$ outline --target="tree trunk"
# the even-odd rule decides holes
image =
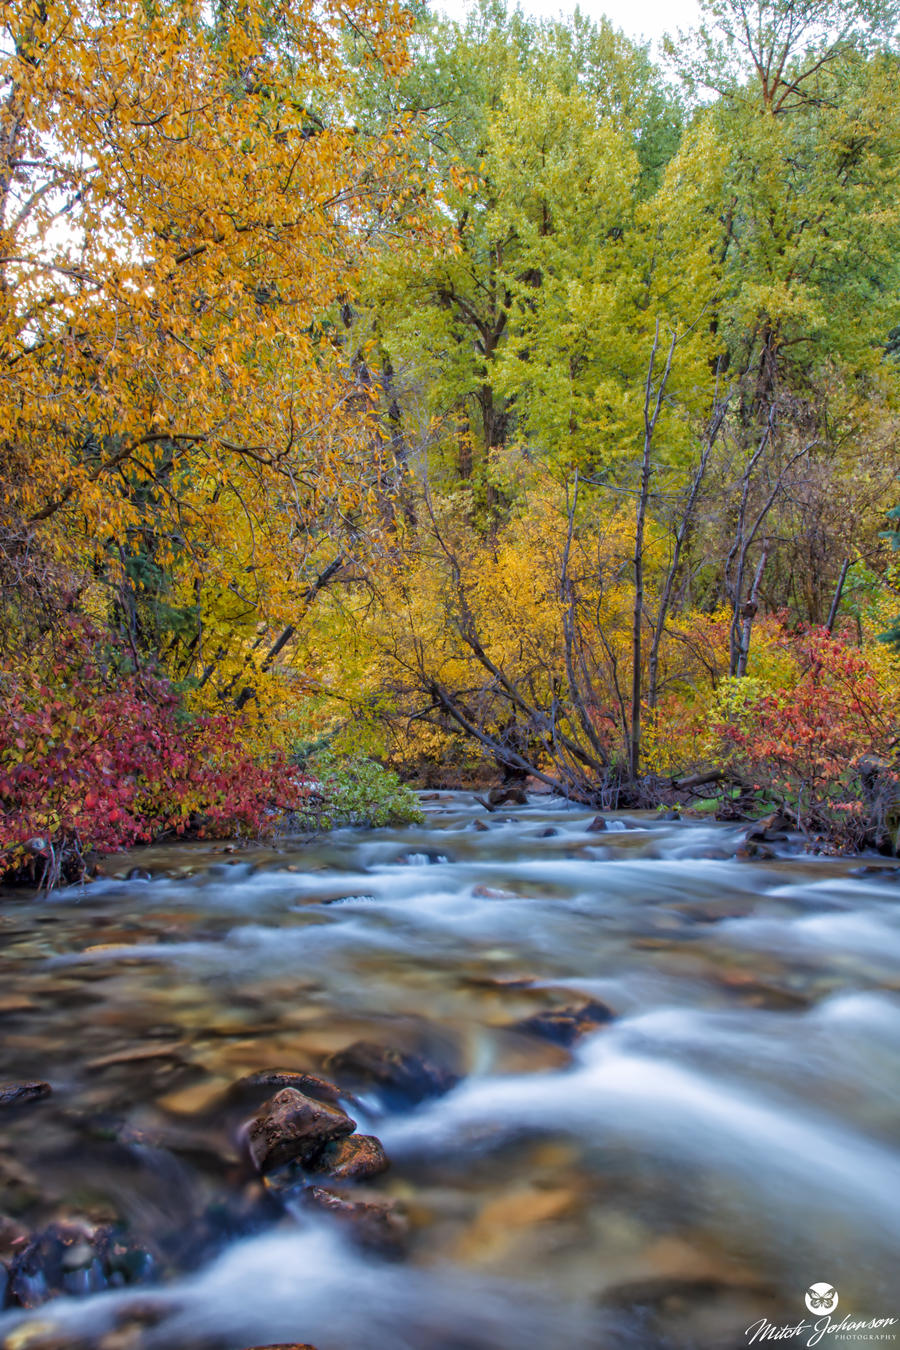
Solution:
[[[727,400],[714,405],[700,462],[691,484],[687,501],[676,531],[673,553],[660,600],[648,662],[648,707],[654,710],[658,701],[658,686],[659,652],[683,550],[691,529],[701,486],[712,450],[726,414]]]
[[[673,333],[665,368],[653,399],[653,376],[659,340],[659,320],[657,320],[645,385],[644,414],[644,442],[637,505],[633,562],[635,588],[632,627],[632,680],[630,724],[628,738],[628,767],[630,780],[636,783],[640,770],[642,698],[642,633],[644,602],[644,540],[646,516],[650,487],[652,446],[654,434],[671,368],[677,336]]]
[[[833,631],[841,601],[843,591],[850,564],[850,557],[845,557],[834,593],[826,624],[826,628],[829,633]]]
[[[752,630],[753,620],[758,609],[758,598],[759,588],[768,557],[768,541],[763,548],[748,598],[741,611],[742,619],[740,643],[735,674],[739,678],[744,678],[746,674]]]

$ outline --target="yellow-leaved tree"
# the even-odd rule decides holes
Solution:
[[[0,585],[19,622],[40,632],[51,596],[108,617],[126,593],[154,592],[173,617],[165,642],[179,647],[181,669],[239,693],[254,641],[263,659],[280,627],[295,620],[337,549],[323,541],[321,521],[346,521],[377,486],[379,441],[371,423],[371,398],[344,343],[339,314],[363,251],[382,239],[404,198],[406,129],[400,117],[360,131],[348,114],[353,73],[369,62],[391,77],[404,67],[408,17],[395,0],[215,0],[119,0],[2,0],[0,12]]]

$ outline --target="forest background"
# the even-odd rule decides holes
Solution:
[[[897,848],[898,573],[891,522],[900,465],[900,115],[896,9],[878,0],[706,0],[699,29],[668,39],[657,58],[604,22],[535,20],[485,0],[461,24],[386,0],[122,0],[0,2],[0,783],[6,875],[50,881],[91,870],[92,852],[181,833],[226,834],[415,815],[401,783],[539,783],[602,808],[682,803],[733,817],[776,806],[818,846]]]

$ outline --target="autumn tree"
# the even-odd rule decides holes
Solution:
[[[751,544],[736,512],[732,522],[732,549],[746,560],[740,586],[723,566],[721,588],[733,608],[736,635],[742,624],[742,610],[784,595],[801,618],[824,623],[844,562],[872,552],[876,521],[892,471],[880,451],[870,455],[861,473],[860,448],[887,445],[896,405],[896,373],[882,358],[897,315],[898,259],[896,53],[891,46],[896,10],[878,0],[847,4],[823,0],[766,0],[750,7],[741,0],[713,0],[703,6],[703,24],[693,40],[684,35],[674,58],[690,86],[717,94],[711,113],[728,162],[720,206],[723,291],[715,316],[736,395],[731,410],[739,455],[734,477],[752,472],[744,515],[761,520]],[[732,663],[736,673],[742,661],[737,640]]]
[[[408,16],[394,3],[197,4],[190,0],[102,5],[72,0],[0,4],[0,435],[3,508],[0,567],[5,597],[32,638],[45,626],[52,602],[82,605],[105,617],[150,595],[181,619],[169,627],[186,673],[215,669],[218,688],[229,688],[228,660],[245,661],[247,645],[301,613],[309,586],[339,550],[321,546],[322,522],[346,520],[377,483],[379,450],[369,419],[370,398],[334,337],[333,315],[350,290],[361,253],[383,233],[387,203],[404,196],[402,117],[368,135],[347,116],[352,74],[345,57],[348,28],[383,74],[393,79],[404,64]]]
[[[392,376],[392,386],[408,440],[428,441],[433,472],[440,457],[449,476],[471,483],[482,502],[491,492],[491,453],[515,442],[519,432],[520,395],[505,359],[524,289],[535,287],[532,227],[514,216],[512,176],[529,166],[531,192],[542,133],[548,133],[546,186],[559,215],[552,232],[564,271],[567,252],[582,252],[628,215],[635,199],[651,191],[677,144],[681,116],[675,99],[668,98],[647,54],[603,22],[598,27],[578,16],[570,22],[538,23],[495,3],[481,3],[463,24],[427,21],[417,41],[418,60],[400,86],[401,106],[418,111],[420,154],[431,166],[448,235],[443,248],[422,250],[416,261],[385,255],[371,278],[369,322]],[[542,341],[565,343],[565,335],[547,327]],[[384,106],[384,88],[370,91],[369,104]],[[509,157],[521,152],[526,158],[516,167]],[[591,212],[600,209],[598,219],[588,230]]]

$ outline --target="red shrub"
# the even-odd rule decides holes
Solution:
[[[242,749],[237,719],[225,715],[188,719],[172,686],[163,679],[116,668],[82,627],[73,627],[42,676],[21,672],[0,677],[0,873],[13,871],[29,855],[51,860],[57,870],[60,849],[80,859],[82,849],[112,851],[171,832],[221,837],[242,833],[260,834],[274,825],[279,808],[300,810],[309,790],[282,758],[257,763]]]
[[[885,756],[891,752],[897,735],[896,705],[867,654],[818,629],[784,638],[800,668],[799,678],[792,689],[760,695],[743,706],[740,717],[716,727],[725,758],[756,786],[772,787],[799,808],[859,809],[858,762],[863,755]]]

